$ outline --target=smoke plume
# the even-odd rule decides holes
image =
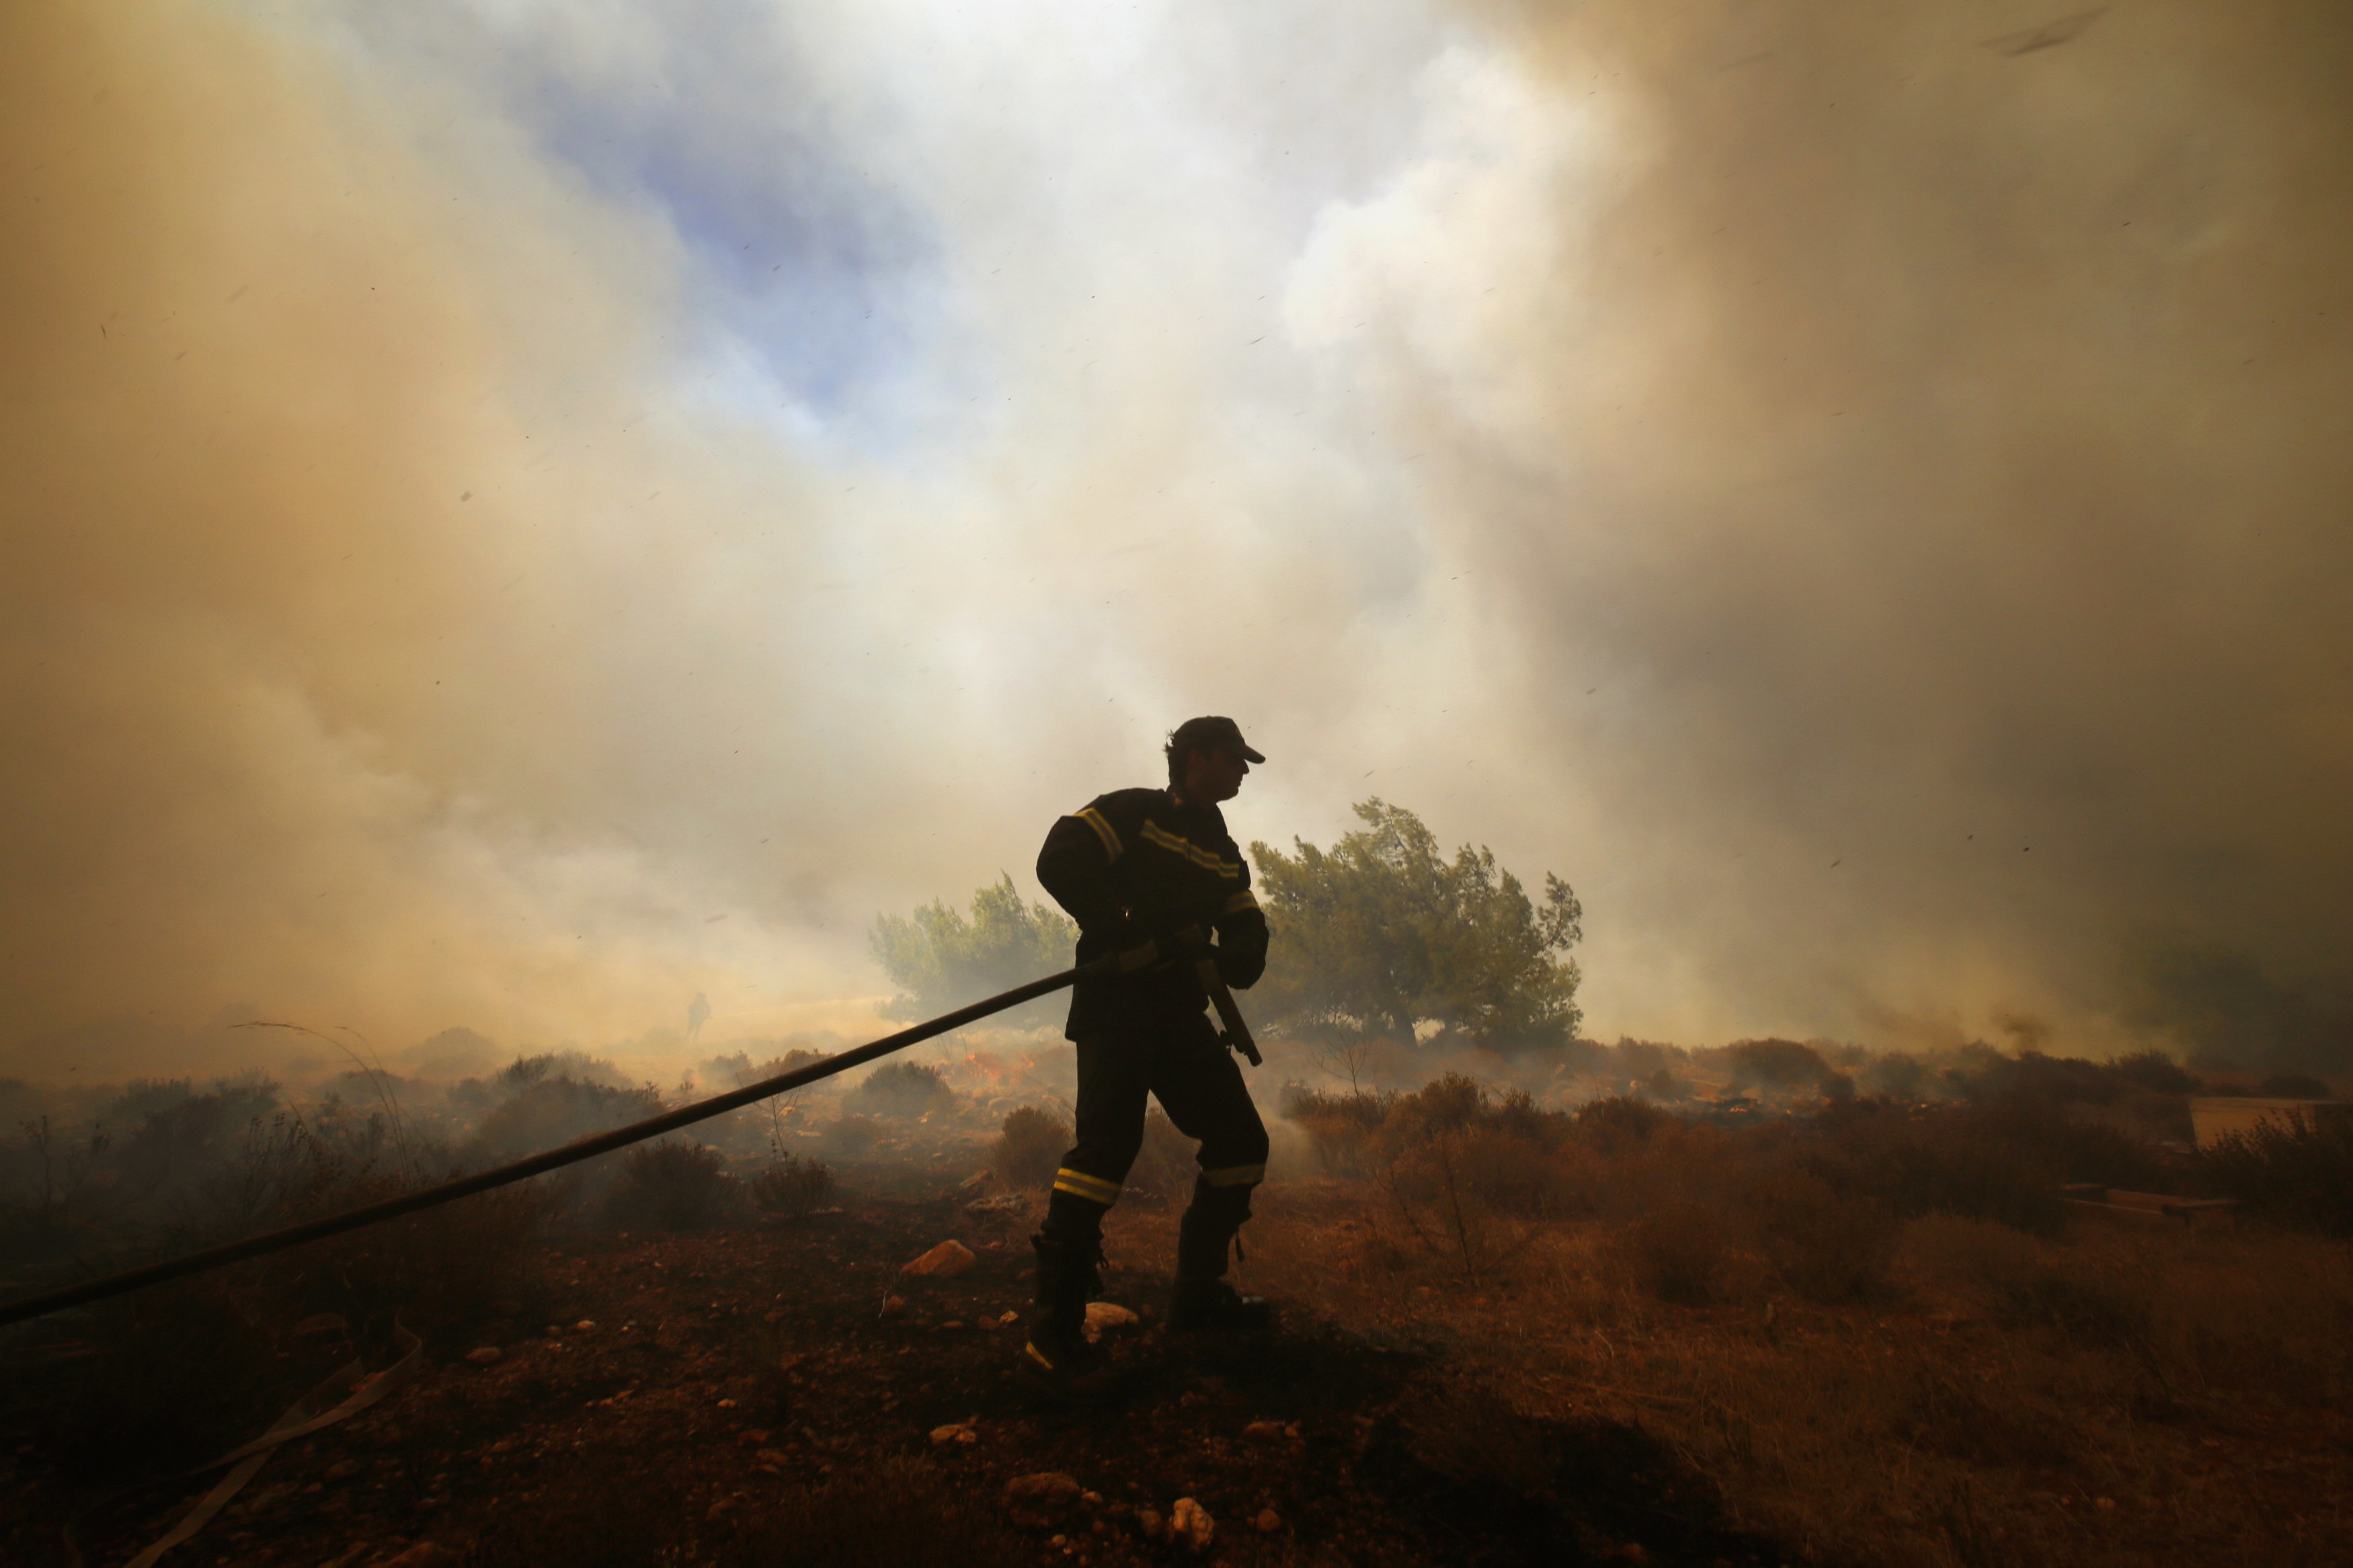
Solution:
[[[1656,1037],[2011,1037],[2087,1050],[2150,1039],[2237,1060],[2341,1064],[2348,1046],[2348,552],[2349,25],[2329,6],[2137,4],[2063,19],[2008,0],[1947,7],[1364,5],[1345,28],[1304,7],[816,6],[322,6],[295,21],[220,5],[26,0],[0,16],[0,187],[15,226],[0,254],[5,773],[0,913],[13,1071],[157,1071],[220,1065],[231,1045],[185,1026],[259,1013],[354,1026],[397,1046],[461,1025],[505,1043],[655,1039],[707,991],[713,1042],[871,1017],[871,917],[1025,872],[1051,816],[1156,771],[1159,735],[1192,711],[1232,712],[1272,760],[1229,811],[1240,838],[1333,837],[1375,792],[1584,896],[1590,1026]]]

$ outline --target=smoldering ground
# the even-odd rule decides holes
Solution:
[[[6,20],[7,674],[7,1002],[37,1070],[70,1064],[55,1031],[127,1016],[184,1027],[241,998],[401,1040],[461,1022],[505,1039],[636,1036],[705,988],[729,1011],[866,994],[865,922],[1024,861],[1048,815],[1150,772],[1171,716],[1231,710],[1276,759],[1235,809],[1240,837],[1328,838],[1373,788],[1585,896],[1589,1016],[1650,1037],[2000,1037],[2000,1019],[2085,1050],[2156,1039],[2252,1063],[2340,1059],[2345,684],[2344,550],[2346,24],[2326,7],[2113,6],[2046,47],[2003,45],[2055,19],[2008,0],[1914,14],[1779,6],[1368,8],[1343,37],[1304,12],[1172,10],[1084,23],[1021,11],[973,29],[918,5],[652,14],[329,9],[297,24],[230,9],[20,5]]]

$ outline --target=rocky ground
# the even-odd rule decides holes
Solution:
[[[800,1224],[684,1237],[617,1237],[545,1248],[501,1316],[428,1342],[419,1373],[364,1415],[288,1446],[171,1562],[347,1565],[577,1562],[893,1562],[1256,1563],[1781,1562],[1773,1542],[1727,1527],[1712,1489],[1637,1426],[1595,1415],[1538,1421],[1425,1347],[1353,1337],[1294,1304],[1272,1335],[1208,1342],[1170,1338],[1155,1321],[1166,1276],[1114,1268],[1110,1293],[1135,1320],[1106,1331],[1119,1378],[1105,1402],[1074,1409],[1051,1400],[1018,1368],[1029,1258],[1021,1215],[971,1211],[963,1193],[918,1201],[858,1195]],[[115,1493],[74,1485],[33,1442],[14,1452],[9,1562],[69,1561],[58,1530],[69,1515],[88,1562],[121,1563],[171,1527],[215,1477]],[[939,1276],[907,1276],[904,1265],[952,1239],[971,1261]],[[285,1355],[327,1366],[353,1353],[329,1328]]]

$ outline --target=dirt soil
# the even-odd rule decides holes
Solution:
[[[911,1460],[1004,1523],[1015,1559],[1082,1563],[1782,1563],[1798,1555],[1728,1525],[1712,1486],[1639,1426],[1593,1415],[1539,1420],[1427,1348],[1356,1337],[1293,1306],[1273,1333],[1233,1340],[1171,1339],[1156,1322],[1166,1275],[1113,1268],[1109,1295],[1138,1310],[1137,1324],[1108,1334],[1119,1378],[1103,1403],[1076,1407],[1053,1400],[1018,1368],[1030,1257],[1022,1223],[968,1214],[963,1194],[921,1201],[859,1196],[800,1224],[686,1237],[619,1237],[543,1249],[504,1317],[433,1337],[422,1373],[373,1411],[280,1451],[225,1512],[165,1562],[361,1565],[554,1560],[528,1542],[554,1508],[577,1511],[583,1486],[626,1514],[659,1510],[658,1561],[725,1561],[733,1521]],[[35,1446],[18,1441],[12,1458],[10,1562],[67,1561],[58,1527],[73,1513],[87,1562],[122,1563],[176,1521],[218,1474],[122,1496],[73,1487]],[[969,1246],[976,1261],[952,1279],[910,1280],[901,1266],[951,1237]],[[1206,1550],[1167,1538],[1166,1523],[1188,1498],[1216,1522]],[[1078,1494],[1045,1482],[1027,1506],[1007,1501],[1008,1483],[1046,1472],[1070,1477]],[[303,1352],[324,1370],[353,1347],[322,1342]],[[607,1541],[596,1560],[622,1562],[629,1552]]]

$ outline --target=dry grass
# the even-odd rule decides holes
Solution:
[[[1598,1414],[1636,1422],[1720,1486],[1734,1521],[1829,1561],[1961,1565],[2340,1562],[2353,1490],[2340,1456],[2353,1437],[2353,1254],[2326,1239],[2246,1224],[2207,1229],[2066,1210],[2055,1190],[2068,1177],[2162,1187],[2168,1180],[2156,1153],[2115,1130],[2019,1103],[1926,1117],[1867,1102],[1734,1133],[1629,1101],[1604,1101],[1563,1117],[1456,1084],[1406,1097],[1316,1096],[1298,1106],[1327,1173],[1261,1191],[1242,1282],[1379,1341],[1432,1346],[1547,1419]],[[1114,1254],[1158,1264],[1167,1245],[1165,1217],[1121,1214],[1112,1230]]]
[[[2353,1238],[2353,1120],[2334,1117],[2323,1121],[2263,1122],[2246,1134],[2226,1138],[2219,1147],[2206,1151],[2200,1162],[2203,1176],[2217,1191],[2240,1199],[2281,1223],[2343,1238]]]
[[[1563,1418],[1596,1412],[1637,1422],[1721,1486],[1735,1521],[1836,1561],[1932,1564],[2322,1563],[2338,1561],[2353,1489],[2337,1457],[2353,1433],[2353,1258],[2317,1240],[2251,1229],[2130,1228],[2098,1217],[2045,1237],[1983,1220],[1940,1215],[1884,1226],[1882,1262],[1864,1290],[1795,1289],[1786,1244],[1691,1198],[1672,1199],[1627,1224],[1587,1218],[1544,1222],[1510,1262],[1475,1282],[1400,1228],[1377,1183],[1325,1180],[1273,1186],[1261,1195],[1244,1281],[1378,1339],[1434,1344],[1515,1390],[1531,1412]],[[1121,1251],[1157,1248],[1158,1237],[1134,1224],[1113,1238]]]

